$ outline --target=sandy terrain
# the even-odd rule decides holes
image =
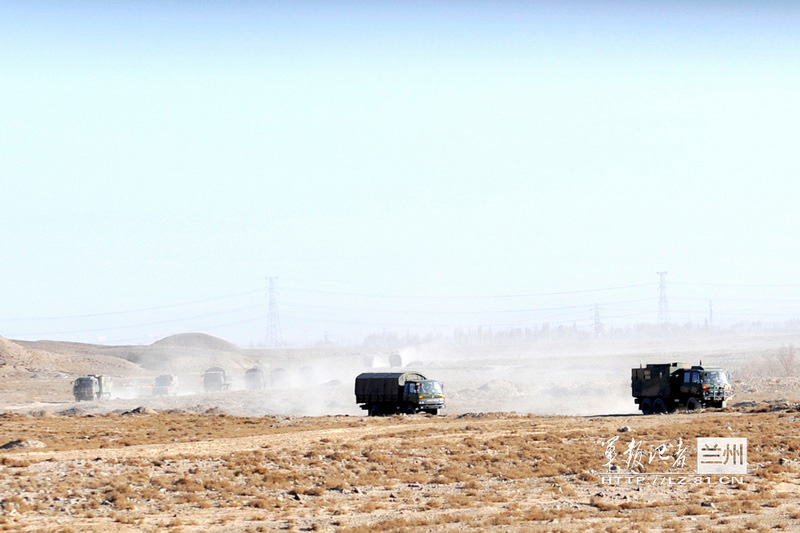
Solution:
[[[366,418],[353,402],[352,377],[364,369],[364,356],[381,354],[311,349],[266,353],[238,349],[206,336],[186,336],[148,347],[108,347],[47,342],[27,343],[0,340],[0,444],[13,443],[0,451],[0,529],[30,531],[156,531],[388,530],[600,531],[767,530],[800,528],[800,439],[796,435],[800,382],[778,365],[777,352],[798,339],[788,337],[686,341],[666,347],[652,344],[514,347],[420,348],[405,350],[402,358],[447,384],[448,414]],[[738,391],[734,409],[647,417],[637,414],[629,390],[630,367],[640,363],[701,358],[730,368]],[[697,462],[696,437],[747,437],[749,473],[738,478],[693,476]],[[116,389],[112,400],[75,403],[71,398],[70,381],[89,371],[113,375]],[[285,369],[289,378],[259,391],[239,390],[245,368]],[[226,367],[235,383],[231,391],[207,394],[201,391],[201,370],[217,363]],[[155,399],[148,393],[154,376],[168,371],[181,375],[181,395]],[[641,464],[632,468],[625,462],[627,446],[639,442]],[[685,463],[674,464],[683,449]],[[653,451],[664,443],[665,456]]]

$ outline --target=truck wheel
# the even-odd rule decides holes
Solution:
[[[427,412],[432,415],[437,415],[438,413],[438,409],[431,409],[427,411]]]
[[[642,414],[647,415],[652,414],[653,410],[652,402],[650,398],[645,398],[641,400],[640,404],[640,408],[642,412]]]
[[[667,412],[667,408],[665,403],[662,398],[658,398],[654,401],[653,406],[653,413],[656,414],[664,414]]]
[[[653,414],[653,401],[649,398],[644,398],[639,404],[639,409],[641,409],[643,415],[649,415]]]
[[[699,401],[695,398],[691,397],[687,400],[686,405],[686,410],[690,412],[699,410],[700,409],[700,405]]]
[[[409,415],[414,415],[416,412],[416,410],[413,404],[410,404],[405,407],[405,413]]]
[[[381,411],[379,407],[374,405],[372,406],[371,406],[368,412],[368,415],[373,417],[377,416],[381,416]]]

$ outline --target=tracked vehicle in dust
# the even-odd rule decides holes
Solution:
[[[730,374],[721,368],[699,365],[693,366],[687,363],[676,362],[663,364],[648,364],[644,367],[632,369],[631,387],[634,400],[643,414],[656,414],[672,412],[679,410],[693,411],[707,407],[725,408],[734,394],[730,381]]]

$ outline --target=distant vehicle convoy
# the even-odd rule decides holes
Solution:
[[[391,415],[398,413],[414,414],[420,412],[426,412],[436,415],[440,409],[445,408],[445,397],[442,382],[427,379],[422,373],[410,371],[403,372],[363,373],[357,376],[355,382],[356,403],[371,416]]]
[[[73,383],[73,394],[76,401],[90,401],[110,398],[112,386],[112,378],[109,376],[89,374],[76,379]]]
[[[177,376],[170,374],[161,375],[156,378],[153,387],[153,396],[172,396],[177,395],[178,389],[178,380]]]
[[[693,366],[687,363],[676,362],[663,364],[648,364],[643,368],[632,368],[631,388],[633,396],[643,414],[655,414],[671,412],[680,409],[691,411],[706,407],[714,407],[725,408],[733,394],[729,374],[721,368],[697,365]]]
[[[642,414],[667,413],[678,410],[693,411],[708,407],[725,408],[734,394],[728,372],[721,368],[678,362],[649,365],[631,370],[631,393]],[[355,378],[356,403],[372,417],[402,413],[411,414],[426,412],[435,415],[446,406],[443,384],[416,371],[394,372],[363,372]],[[76,401],[89,401],[111,398],[112,376],[93,374],[77,377],[73,384],[73,394]],[[231,389],[231,381],[222,367],[211,367],[203,373],[204,392],[225,391]],[[153,396],[176,396],[178,389],[178,377],[172,374],[164,374],[155,378],[152,391]],[[255,366],[244,373],[246,390],[263,390],[267,383],[264,371]],[[273,388],[287,385],[288,372],[281,367],[270,372],[269,383]],[[313,369],[304,366],[300,371],[307,381],[313,379]]]

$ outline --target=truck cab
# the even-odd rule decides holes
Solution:
[[[720,368],[712,367],[704,367],[700,365],[681,370],[675,376],[680,397],[687,398],[687,410],[693,410],[705,405],[724,408],[733,394],[728,373]],[[697,401],[694,403],[688,401],[693,397]]]
[[[434,380],[422,380],[418,381],[409,381],[405,383],[403,394],[403,401],[409,406],[415,406],[415,411],[424,411],[437,413],[439,409],[444,408],[445,404],[444,392],[442,383]],[[414,407],[405,409],[408,413]]]

